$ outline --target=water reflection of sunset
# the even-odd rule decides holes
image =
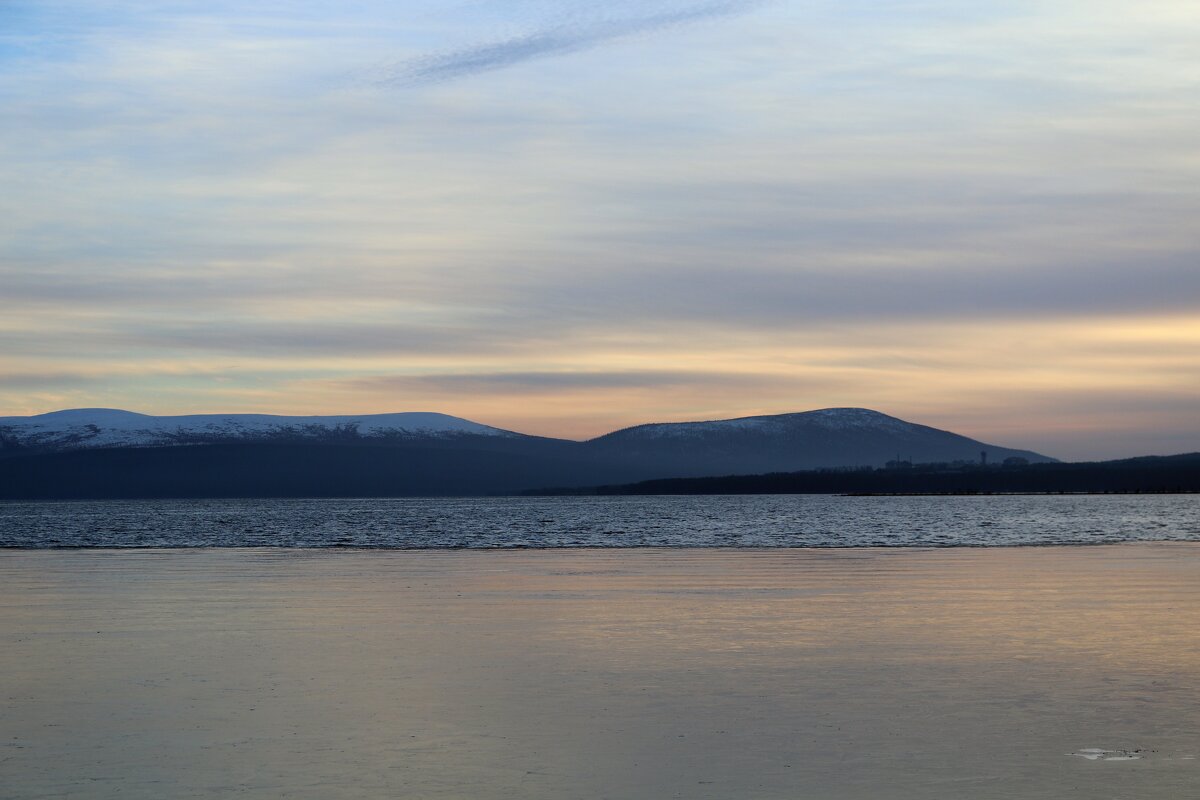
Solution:
[[[0,563],[5,641],[0,660],[9,688],[3,731],[28,747],[11,754],[28,791],[70,791],[104,772],[136,777],[131,784],[173,780],[181,797],[221,788],[316,797],[350,791],[450,798],[671,797],[970,798],[1180,798],[1198,786],[1197,687],[1200,683],[1200,548],[1186,543],[1119,546],[916,550],[385,552],[260,551],[11,553]]]

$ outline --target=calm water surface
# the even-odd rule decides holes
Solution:
[[[280,499],[24,502],[0,504],[0,546],[14,548],[111,547],[280,547],[449,548],[1002,546],[1200,540],[1200,495],[889,497],[850,497],[815,495],[774,495],[766,496],[327,499]]]

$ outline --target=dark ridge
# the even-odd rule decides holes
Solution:
[[[123,498],[456,496],[509,494],[565,476],[582,483],[618,480],[627,473],[573,458],[554,442],[508,448],[494,437],[479,437],[472,447],[463,447],[461,440],[453,443],[423,442],[417,445],[389,445],[286,443],[219,444],[142,448],[115,448],[82,450],[0,459],[0,499],[90,499]]]
[[[539,490],[528,494],[644,495],[665,494],[904,494],[924,495],[945,494],[1056,493],[1200,493],[1200,452],[1168,456],[1149,456],[1101,462],[980,465],[954,464],[894,464],[885,468],[831,469],[713,477],[659,479],[619,485]]]

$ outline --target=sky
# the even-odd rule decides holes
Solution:
[[[1075,460],[1200,450],[1200,8],[1185,0],[992,2],[817,0],[431,0],[427,2],[230,2],[11,0],[0,5],[0,416],[110,406],[155,414],[250,412],[298,414],[440,411],[523,432],[580,439],[641,422],[710,419],[856,405],[1001,444]]]

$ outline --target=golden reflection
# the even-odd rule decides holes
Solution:
[[[255,796],[399,796],[495,798],[622,797],[899,799],[1136,797],[1151,800],[1191,796],[1199,780],[1200,546],[1187,543],[1121,546],[966,550],[402,552],[227,551],[15,553],[0,561],[0,660],[7,687],[0,727],[12,748],[5,766],[13,791],[26,795],[148,796],[166,784],[181,798],[236,791]],[[1077,757],[1096,749],[1137,755],[1119,763]]]

